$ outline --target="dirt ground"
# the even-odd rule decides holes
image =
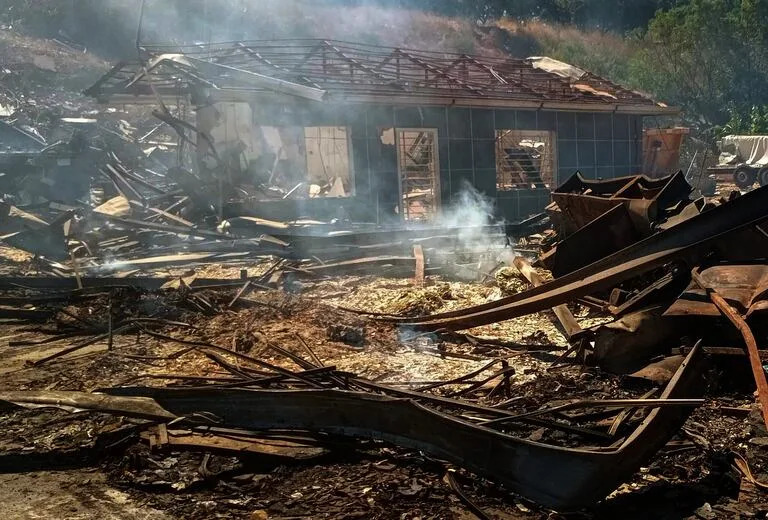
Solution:
[[[3,503],[4,513],[7,518],[22,519],[36,519],[57,518],[73,520],[89,520],[97,518],[107,520],[167,520],[171,517],[147,504],[139,503],[128,494],[109,485],[103,473],[95,469],[71,470],[59,472],[49,471],[0,474],[0,499]]]

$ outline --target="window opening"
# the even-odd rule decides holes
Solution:
[[[496,157],[497,191],[508,191],[518,189],[539,188],[555,186],[555,168],[554,132],[521,130],[496,130]]]
[[[437,131],[433,129],[397,129],[396,134],[400,191],[400,210],[405,221],[428,221],[434,218],[439,207],[439,172],[437,142]]]

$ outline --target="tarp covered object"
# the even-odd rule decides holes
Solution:
[[[738,157],[732,162],[740,163],[744,163],[751,166],[762,167],[768,165],[768,136],[735,136],[725,136],[722,141],[721,150],[722,152],[736,155]]]

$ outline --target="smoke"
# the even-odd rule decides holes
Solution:
[[[262,40],[292,38],[323,38],[371,44],[454,52],[474,43],[473,24],[468,20],[439,16],[421,10],[404,8],[400,6],[382,7],[383,2],[364,0],[349,4],[328,0],[145,0],[141,27],[141,42],[146,45],[157,44],[194,44],[246,40]],[[136,58],[135,43],[143,0],[67,0],[68,7],[61,6],[62,17],[58,21],[72,39],[109,58]]]
[[[442,210],[436,222],[440,226],[451,232],[456,232],[457,240],[453,258],[448,254],[444,260],[446,265],[454,269],[456,277],[474,280],[481,276],[489,274],[498,265],[506,250],[507,242],[503,223],[496,221],[494,214],[494,202],[464,180],[461,191],[450,206]]]
[[[494,207],[492,200],[482,194],[465,179],[459,194],[448,208],[441,213],[438,219],[439,225],[446,228],[461,228],[460,238],[464,241],[470,241],[476,237],[477,230],[489,225],[493,219]]]

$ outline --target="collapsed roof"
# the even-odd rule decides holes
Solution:
[[[391,104],[446,106],[475,106],[599,112],[603,111],[632,113],[645,115],[677,113],[677,109],[670,107],[590,73],[549,58],[500,58],[410,50],[326,40],[262,40],[180,46],[160,45],[142,47],[143,60],[119,63],[85,93],[104,102],[142,102],[188,95],[202,87],[221,97],[229,95],[278,93],[313,100],[340,103]],[[579,74],[562,74],[563,69],[578,70]]]

